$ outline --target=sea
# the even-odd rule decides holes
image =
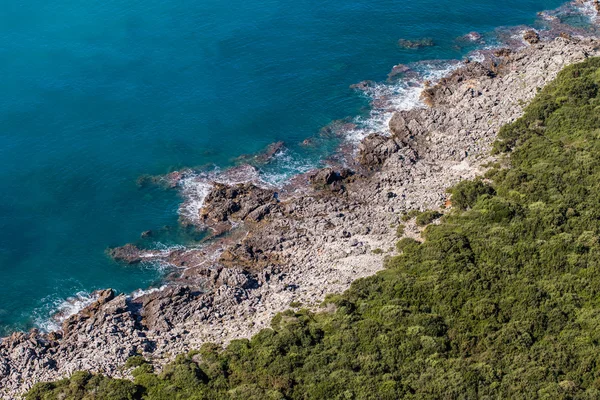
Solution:
[[[159,286],[168,266],[153,264],[125,265],[112,261],[105,250],[140,240],[142,231],[160,232],[144,242],[147,247],[160,248],[198,243],[203,233],[178,227],[180,199],[177,191],[138,183],[141,176],[162,174],[188,167],[204,171],[224,170],[245,154],[255,154],[273,142],[284,141],[287,149],[271,164],[259,167],[264,180],[277,186],[295,174],[322,165],[345,137],[322,134],[337,121],[353,122],[365,131],[383,129],[386,123],[371,107],[373,92],[384,93],[398,107],[413,107],[419,101],[409,81],[387,75],[398,64],[412,65],[425,76],[435,77],[476,49],[499,46],[502,28],[529,25],[545,29],[539,11],[556,9],[565,3],[561,0],[335,0],[231,0],[227,2],[212,0],[47,0],[3,0],[0,21],[0,336],[31,328],[54,329],[59,321],[51,316],[59,312],[64,318],[92,301],[91,292],[108,287],[126,293]],[[580,26],[590,22],[584,9],[581,13],[554,13]],[[366,93],[350,86],[365,80],[375,82]],[[400,39],[426,42],[428,46],[402,47]]]

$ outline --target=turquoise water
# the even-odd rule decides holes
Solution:
[[[108,287],[127,292],[159,282],[161,270],[147,266],[129,267],[112,262],[105,254],[106,248],[136,241],[142,231],[177,225],[178,195],[155,188],[138,188],[136,178],[143,174],[160,174],[185,166],[215,165],[225,167],[238,155],[254,152],[275,141],[284,139],[298,165],[314,163],[331,149],[302,149],[297,143],[315,134],[332,120],[367,113],[368,101],[348,86],[363,80],[384,81],[393,65],[427,59],[456,59],[471,49],[457,46],[456,38],[472,31],[489,32],[499,26],[534,23],[537,11],[558,7],[562,0],[436,0],[394,1],[390,0],[304,1],[254,0],[239,1],[93,0],[82,2],[68,0],[30,1],[4,0],[0,17],[0,188],[0,333],[28,328],[43,321],[68,296]],[[417,39],[430,36],[437,46],[416,50],[403,50],[396,44],[399,38]],[[190,240],[174,234],[166,241]]]

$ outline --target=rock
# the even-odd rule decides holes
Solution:
[[[363,139],[359,145],[358,152],[358,161],[364,166],[372,168],[381,166],[390,156],[398,151],[401,147],[391,138],[374,133]]]
[[[415,137],[426,132],[426,129],[421,118],[421,112],[417,108],[412,110],[396,112],[392,117],[389,123],[389,127],[393,138],[397,141],[406,145],[412,142]]]
[[[142,261],[141,255],[141,251],[135,246],[131,244],[128,244],[121,247],[110,249],[108,251],[109,256],[118,261],[125,262],[129,264],[136,264]]]
[[[435,45],[434,41],[430,38],[425,38],[421,39],[413,40],[401,39],[397,42],[399,46],[406,49],[419,49],[424,47],[428,47],[435,46]]]
[[[512,50],[508,48],[502,48],[500,49],[494,50],[493,54],[494,56],[499,58],[508,57],[512,54]]]
[[[353,175],[352,171],[346,168],[343,168],[337,171],[332,168],[323,168],[308,174],[308,179],[312,186],[318,189],[324,189],[328,188],[334,191],[338,191],[343,189],[341,182]]]
[[[247,163],[253,166],[260,166],[264,165],[268,163],[276,156],[284,151],[285,151],[285,144],[282,140],[269,145],[263,150],[256,154],[247,155],[243,155],[234,160],[239,164]]]
[[[482,78],[492,78],[496,76],[496,73],[479,62],[468,62],[460,68],[451,73],[448,77],[442,79],[433,87],[424,89],[421,95],[422,101],[429,106],[433,107],[444,103],[444,99],[452,95],[457,85],[461,84],[461,83]]]
[[[479,41],[482,39],[482,35],[480,33],[473,31],[464,36],[464,39],[474,42]]]
[[[523,39],[530,44],[536,44],[540,42],[540,37],[538,33],[534,30],[527,30],[523,35]]]
[[[274,191],[261,188],[251,183],[232,185],[217,183],[206,197],[204,201],[204,205],[200,211],[200,219],[207,227],[215,227],[221,223],[229,221],[238,222],[246,220],[249,215],[253,213],[248,220],[256,222],[261,219],[270,212],[277,203]],[[252,212],[260,208],[262,209],[254,213]]]
[[[376,82],[375,82],[371,80],[365,80],[367,81],[362,81],[356,84],[349,85],[351,89],[353,89],[362,91],[366,91],[372,88],[376,85]]]
[[[63,322],[62,327],[63,334],[68,335],[72,331],[74,327],[80,324],[84,321],[94,317],[101,309],[104,305],[114,299],[115,295],[112,289],[98,291],[93,293],[92,296],[97,298],[97,300],[89,306],[85,308],[78,313],[70,317]]]

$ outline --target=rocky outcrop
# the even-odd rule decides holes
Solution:
[[[259,187],[252,183],[248,183],[232,185],[217,183],[206,197],[203,206],[200,210],[200,222],[217,233],[221,233],[230,229],[233,222],[259,222],[266,216],[276,207],[278,202],[273,190],[266,189]]]
[[[534,30],[527,30],[523,35],[523,39],[530,44],[536,44],[540,42],[540,37],[538,33]]]
[[[64,322],[61,332],[43,334],[37,331],[14,334],[0,343],[0,395],[11,399],[38,381],[59,378],[81,368],[120,377],[128,374],[120,368],[130,355],[142,354],[159,367],[177,354],[196,348],[207,341],[225,343],[236,338],[248,337],[268,325],[274,314],[287,308],[292,301],[315,309],[326,293],[342,291],[353,281],[381,270],[384,254],[392,254],[401,213],[409,209],[438,207],[447,200],[446,188],[463,179],[476,176],[490,160],[488,152],[500,127],[520,116],[526,103],[566,65],[600,53],[600,42],[592,39],[571,40],[558,38],[513,52],[508,58],[501,74],[492,73],[482,64],[470,63],[442,81],[432,95],[430,105],[390,115],[389,131],[369,135],[359,147],[355,166],[372,169],[365,175],[346,176],[339,167],[326,169],[301,177],[307,185],[289,190],[288,196],[276,196],[275,190],[251,184],[213,184],[194,223],[212,226],[227,224],[228,234],[217,238],[203,246],[147,252],[134,246],[125,246],[110,252],[114,257],[129,263],[158,260],[176,267],[167,286],[134,298],[105,291],[96,293],[97,302]],[[344,194],[312,186],[328,187],[340,181],[345,186]],[[408,222],[405,234],[418,238],[419,228]],[[178,183],[184,196],[194,194]]]
[[[110,249],[107,251],[109,256],[117,261],[124,262],[128,264],[139,264],[142,260],[142,252],[135,246],[131,244],[127,244],[121,247]]]
[[[422,93],[421,98],[424,103],[431,107],[446,105],[449,104],[442,104],[443,99],[449,98],[457,88],[462,86],[463,83],[473,82],[479,79],[486,78],[493,78],[496,74],[493,70],[485,66],[481,63],[468,61],[460,68],[454,71],[447,77],[440,80],[437,84],[430,88],[426,88]]]
[[[358,162],[362,165],[368,168],[378,168],[392,155],[400,150],[400,146],[395,139],[380,134],[372,133],[360,142],[358,149]]]
[[[308,174],[308,180],[315,189],[320,190],[328,189],[329,190],[335,192],[343,191],[345,187],[342,183],[355,174],[350,169],[346,168],[342,168],[336,171],[332,168],[324,168]]]

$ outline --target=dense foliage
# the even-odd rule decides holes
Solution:
[[[600,399],[600,111],[600,59],[591,59],[566,69],[529,106],[524,117],[502,129],[496,149],[510,168],[494,167],[483,180],[462,183],[453,189],[453,210],[438,224],[428,226],[424,233],[425,243],[404,239],[398,247],[404,253],[387,261],[387,269],[372,277],[356,281],[346,293],[327,299],[337,307],[334,313],[286,312],[273,319],[272,329],[264,330],[250,340],[235,341],[224,350],[206,344],[198,353],[181,356],[159,374],[153,373],[151,366],[136,361],[135,384],[81,373],[68,380],[38,385],[28,394],[27,399],[403,399]]]

